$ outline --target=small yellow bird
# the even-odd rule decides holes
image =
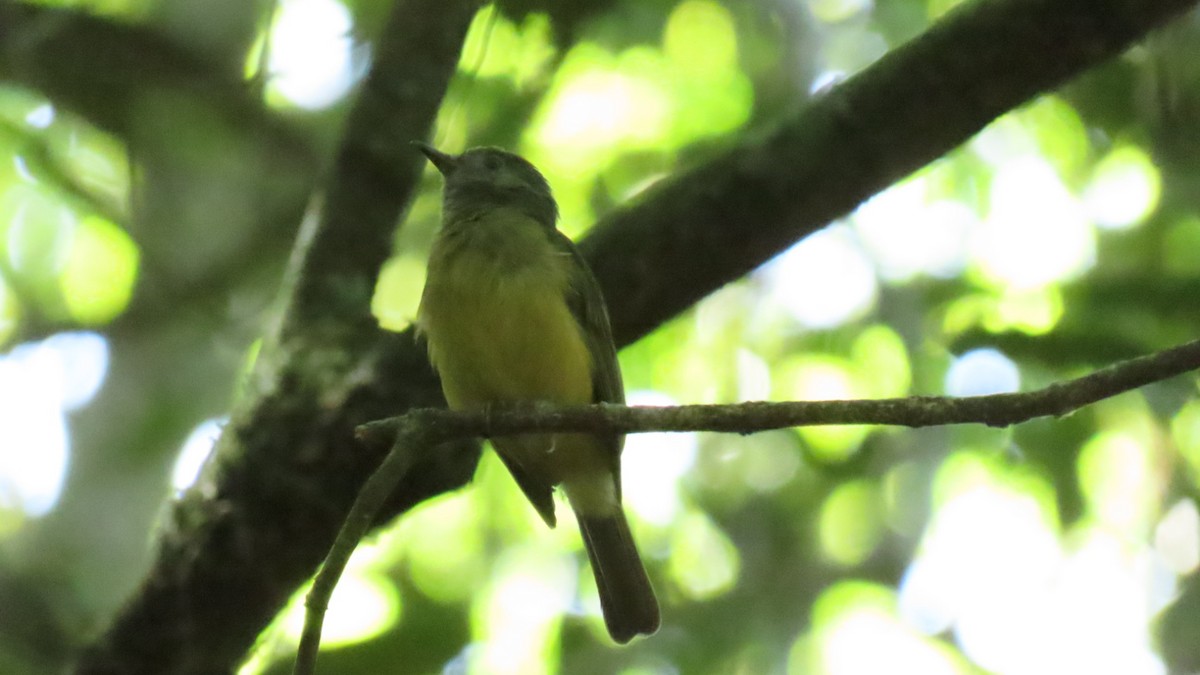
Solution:
[[[432,247],[417,323],[427,340],[430,359],[441,378],[444,395],[453,410],[526,405],[538,402],[560,404],[623,403],[624,393],[606,308],[596,280],[571,241],[556,229],[557,207],[545,178],[525,158],[494,148],[476,148],[454,156],[418,142],[418,146],[444,177],[442,227]],[[633,540],[621,505],[620,456],[624,436],[569,433],[519,435],[491,439],[493,446],[538,513],[551,528],[556,524],[553,487],[561,485],[577,518],[596,580],[608,632],[618,644],[657,631],[660,621],[658,604]]]

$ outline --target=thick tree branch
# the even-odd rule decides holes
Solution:
[[[420,157],[407,149],[407,140],[425,137],[457,64],[461,45],[479,0],[398,0],[375,52],[375,61],[351,114],[320,213],[314,214],[302,232],[284,288],[288,311],[259,358],[252,389],[219,441],[217,462],[175,507],[161,534],[156,561],[139,590],[102,637],[85,652],[75,666],[78,673],[230,673],[288,597],[314,571],[360,484],[379,458],[355,447],[351,431],[356,424],[389,413],[397,400],[437,401],[426,394],[404,390],[410,384],[400,377],[388,377],[378,362],[382,340],[368,308],[374,276],[389,252],[396,221],[419,175]],[[446,461],[470,468],[476,449],[465,445],[466,461],[449,452]],[[452,467],[429,472],[459,483],[466,478]],[[418,500],[429,492],[418,487],[404,490]]]
[[[290,593],[315,570],[359,488],[381,458],[353,441],[354,426],[399,410],[438,403],[437,385],[418,346],[409,337],[374,334],[364,303],[387,237],[380,228],[408,194],[415,168],[395,150],[374,145],[422,137],[434,113],[427,106],[444,89],[416,89],[449,77],[473,2],[407,0],[395,12],[406,21],[388,30],[388,39],[417,44],[436,36],[409,65],[441,73],[431,79],[382,58],[372,78],[399,96],[418,96],[411,110],[387,95],[362,104],[365,113],[348,124],[349,144],[335,180],[365,178],[365,183],[331,188],[329,205],[348,210],[329,217],[298,244],[291,310],[259,367],[256,392],[237,412],[220,445],[221,461],[180,505],[144,588],[79,668],[81,672],[203,673],[228,670]],[[652,189],[633,205],[608,216],[582,245],[608,297],[618,343],[627,344],[723,284],[747,272],[891,182],[953,148],[998,115],[1126,48],[1145,32],[1195,4],[1195,0],[980,0],[960,8],[923,37],[897,50],[776,128]],[[464,483],[473,469],[476,451],[458,445],[418,457],[380,516],[387,518],[433,494]],[[359,128],[360,123],[408,119],[416,128]],[[359,149],[368,153],[365,175],[350,167]],[[360,210],[363,195],[388,202]],[[342,235],[329,226],[334,221],[347,228]]]
[[[635,204],[606,215],[580,245],[610,301],[614,335],[619,344],[629,344],[720,286],[741,277],[796,241],[846,214],[870,196],[958,146],[997,117],[1125,49],[1147,32],[1197,4],[1195,0],[979,0],[962,4],[925,33],[881,58],[878,62],[813,101],[775,129],[746,140],[700,166],[673,175],[644,193]]]

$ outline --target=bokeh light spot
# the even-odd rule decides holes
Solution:
[[[1014,392],[1020,389],[1020,375],[1015,363],[1001,352],[990,348],[970,350],[954,360],[946,374],[945,389],[950,396],[973,396]]]
[[[1021,289],[1010,287],[998,293],[985,291],[963,295],[955,299],[946,310],[943,321],[944,330],[950,334],[959,334],[978,328],[994,334],[1016,331],[1029,335],[1043,335],[1051,331],[1063,317],[1065,309],[1062,289],[1058,286],[1052,285],[1039,288]]]
[[[1075,176],[1085,169],[1091,157],[1092,149],[1087,127],[1079,114],[1071,104],[1056,95],[1045,95],[1039,97],[1028,105],[1011,113],[1012,117],[1031,134],[1036,143],[1041,158],[1051,163],[1060,176]]]
[[[549,19],[543,14],[529,14],[519,26],[499,14],[494,5],[488,5],[479,11],[473,20],[464,43],[459,65],[459,70],[480,78],[509,77],[520,88],[536,79],[551,61],[555,53]]]
[[[1042,159],[1025,158],[1004,163],[998,168],[992,182],[989,213],[974,242],[974,257],[985,277],[1001,286],[1008,285],[1024,288],[1037,287],[1074,278],[1089,268],[1094,262],[1094,232],[1081,207],[1050,166]]]
[[[49,127],[53,122],[56,116],[56,112],[54,106],[48,103],[43,103],[32,110],[24,117],[27,124],[36,129],[43,130]]]
[[[738,49],[736,32],[732,17],[727,9],[721,5],[707,0],[686,0],[675,7],[668,19],[663,37],[663,52],[679,68],[690,72],[699,77],[711,77],[714,73],[729,72],[736,69]]]
[[[810,652],[794,649],[789,660],[789,674],[856,675],[863,673],[921,673],[925,675],[949,675],[966,672],[948,649],[916,633],[902,623],[896,615],[894,595],[890,589],[861,581],[844,581],[833,585],[820,595],[813,607],[814,645]]]
[[[679,480],[695,463],[698,436],[694,433],[646,433],[627,436],[622,458],[622,490],[625,503],[642,518],[657,525],[668,525],[674,520],[682,505],[679,490]],[[665,395],[646,391],[633,391],[628,395],[628,405],[651,406],[678,405],[677,401]]]
[[[267,97],[274,103],[288,103],[304,109],[317,110],[330,106],[344,96],[363,74],[365,59],[356,58],[351,19],[345,6],[334,0],[280,0],[270,39],[268,68],[270,75]]]
[[[808,5],[814,16],[823,22],[835,23],[847,20],[864,13],[870,12],[874,5],[873,0],[808,0]]]
[[[549,664],[557,662],[558,634],[564,612],[568,607],[576,585],[575,570],[567,565],[567,559],[544,550],[525,547],[506,552],[494,573],[493,583],[482,603],[475,603],[474,633],[480,640],[479,648],[469,654],[471,672],[482,672],[498,675],[535,675],[548,672]]]
[[[58,333],[40,342],[19,346],[0,359],[0,509],[15,509],[31,516],[42,516],[54,506],[62,488],[69,458],[69,438],[65,414],[86,405],[98,390],[106,375],[108,364],[108,347],[105,339],[95,333]]]
[[[867,480],[855,480],[840,485],[827,497],[820,510],[818,528],[822,551],[827,558],[840,565],[853,566],[861,564],[874,551],[882,530],[881,503],[878,489]]]
[[[845,400],[859,398],[861,387],[856,379],[854,366],[845,360],[837,357],[810,354],[784,360],[775,366],[778,374],[775,380],[777,389],[776,395],[783,400]],[[819,425],[797,427],[796,431],[809,447],[814,456],[824,461],[834,462],[843,460],[853,454],[871,429],[861,425]]]
[[[857,367],[858,375],[857,379],[870,397],[877,398],[901,397],[908,394],[912,381],[911,365],[907,349],[900,335],[888,325],[878,324],[870,327],[860,333],[852,345],[851,360]]]
[[[1117,530],[1131,533],[1143,531],[1155,509],[1155,501],[1152,485],[1153,460],[1149,449],[1133,435],[1119,432],[1103,432],[1090,439],[1079,453],[1078,464],[1080,485],[1094,515],[1103,523]]]
[[[403,543],[406,561],[413,583],[422,593],[440,603],[449,604],[466,600],[479,590],[488,575],[486,566],[487,558],[484,542],[485,523],[481,517],[477,494],[470,492],[448,494],[425,502],[405,516],[400,526],[400,539]]]
[[[636,147],[649,145],[666,135],[675,106],[664,88],[652,75],[661,68],[621,68],[616,58],[596,46],[586,43],[573,48],[556,76],[556,84],[548,94],[535,122],[537,144],[545,149],[539,156],[538,164],[558,173],[567,174],[595,171],[609,162],[622,145]],[[657,55],[643,47],[643,52],[627,52],[622,60],[654,66]]]
[[[1189,498],[1182,498],[1169,508],[1156,527],[1154,536],[1155,548],[1173,572],[1179,575],[1188,575],[1200,565],[1200,514],[1194,501]]]
[[[353,556],[330,599],[322,627],[320,646],[322,650],[341,648],[371,640],[395,626],[401,618],[401,598],[393,581],[385,576],[356,563]],[[291,640],[298,643],[302,631],[305,610],[303,598],[309,590],[307,586],[293,601],[287,612],[286,633]]]
[[[1093,176],[1084,193],[1084,202],[1091,217],[1102,227],[1110,229],[1122,229],[1141,224],[1157,207],[1161,192],[1161,180],[1158,169],[1145,151],[1136,146],[1125,145],[1116,148],[1110,152],[1096,165]]]
[[[877,289],[874,271],[867,257],[848,228],[839,225],[829,227],[807,237],[768,263],[762,270],[768,300],[784,309],[802,325],[812,328],[832,328],[864,314],[871,308],[876,298]]]
[[[60,281],[64,301],[72,317],[81,324],[93,325],[107,323],[125,309],[132,295],[138,270],[139,253],[137,247],[125,232],[112,223],[95,215],[83,219],[74,232]]]
[[[1171,437],[1186,466],[1193,489],[1200,488],[1200,401],[1193,400],[1185,403],[1175,415],[1170,424]]]
[[[1062,557],[1058,539],[1052,489],[1040,477],[991,457],[964,451],[949,457],[939,469],[934,488],[936,511],[922,541],[920,551],[906,573],[900,587],[899,609],[906,622],[930,636],[954,628],[967,655],[985,668],[1007,672],[1014,659],[1024,663],[1035,648],[1028,641],[1034,634],[1026,629],[1044,588],[1053,581]]]
[[[917,176],[901,182],[876,195],[860,206],[852,216],[853,225],[864,246],[878,266],[882,277],[890,281],[905,281],[919,274],[947,278],[959,273],[965,265],[969,248],[970,234],[977,226],[978,219],[974,212],[962,203],[944,199],[932,200],[928,198],[924,178]]]
[[[405,330],[414,322],[420,302],[426,271],[425,261],[412,256],[401,255],[390,258],[381,268],[372,302],[372,312],[377,318],[381,327],[387,330],[398,332]]]
[[[669,567],[672,576],[681,592],[692,600],[706,600],[723,594],[733,587],[737,579],[740,567],[740,554],[728,537],[706,514],[694,511],[682,517],[674,524]]]
[[[187,437],[177,458],[172,473],[172,486],[178,492],[183,492],[194,484],[212,453],[226,421],[225,417],[202,421]]]

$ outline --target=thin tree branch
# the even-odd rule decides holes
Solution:
[[[358,543],[369,530],[383,504],[413,464],[415,454],[444,442],[469,437],[492,437],[531,432],[569,432],[620,433],[709,431],[745,434],[790,427],[837,424],[868,424],[913,427],[974,423],[1003,427],[1045,416],[1061,416],[1098,401],[1193,370],[1200,368],[1200,339],[1167,350],[1115,364],[1088,375],[1028,392],[962,397],[925,396],[872,400],[773,402],[760,401],[735,404],[652,407],[607,404],[567,407],[540,407],[485,411],[452,411],[444,409],[412,409],[407,414],[361,425],[356,433],[363,442],[376,443],[390,436],[393,449],[361,490],[307,596],[305,622],[294,671],[294,675],[314,675],[324,615],[337,582]]]
[[[411,435],[413,425],[430,428],[420,436],[423,442],[439,443],[459,437],[491,437],[530,432],[561,432],[620,433],[713,431],[746,434],[789,427],[850,424],[905,426],[910,428],[962,424],[980,424],[1002,428],[1046,416],[1062,417],[1090,404],[1200,368],[1200,339],[1162,351],[1114,364],[1081,377],[1032,391],[963,397],[923,396],[884,399],[775,402],[759,401],[730,404],[687,405],[660,407],[605,404],[564,407],[542,407],[471,412],[442,409],[415,409],[398,416],[363,424],[355,431],[360,440],[373,444],[387,443],[400,432]]]
[[[364,485],[347,515],[306,599],[306,614],[293,675],[313,675],[316,671],[316,664],[324,616],[336,585],[357,544],[370,529],[383,505],[412,467],[416,449],[432,447],[440,435],[436,424],[418,422],[400,417],[395,423],[402,431],[396,433],[392,449]],[[455,434],[458,438],[467,438],[471,434]],[[445,436],[444,441],[453,440],[453,436]],[[431,409],[413,409],[413,413]]]

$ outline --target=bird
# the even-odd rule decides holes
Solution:
[[[442,224],[432,245],[416,323],[451,410],[491,410],[543,404],[580,405],[601,402],[624,403],[624,391],[608,314],[598,282],[572,241],[557,229],[558,209],[547,181],[529,160],[495,147],[475,147],[455,156],[420,142],[414,144],[443,176]],[[622,504],[620,466],[623,434],[528,433],[488,439],[517,484],[549,528],[556,525],[554,489],[560,487],[576,516],[597,587],[605,623],[612,640],[620,644],[656,632],[660,624],[660,608],[632,536]]]

